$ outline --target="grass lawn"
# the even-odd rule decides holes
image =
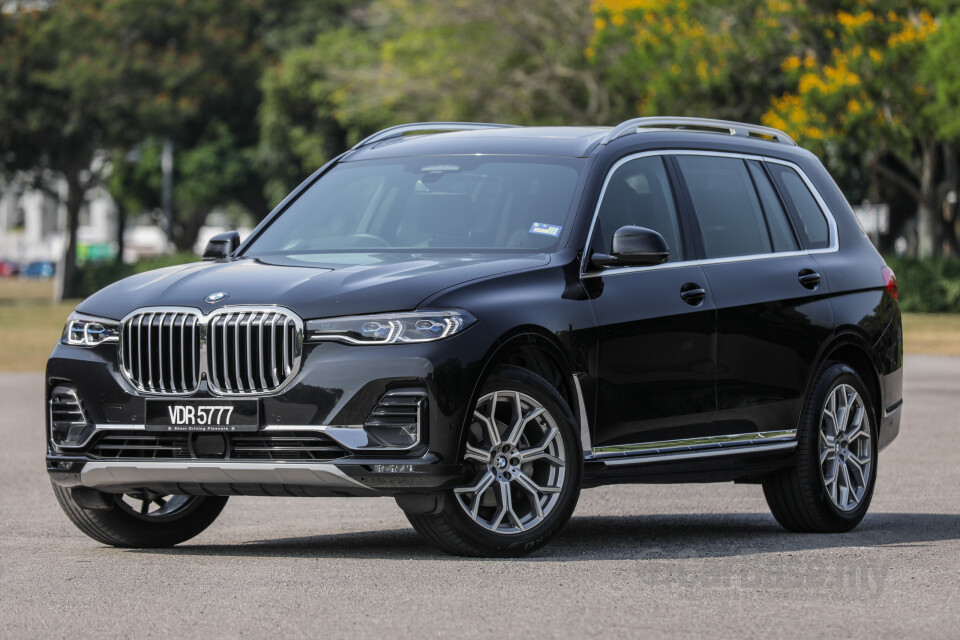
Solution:
[[[927,314],[909,313],[903,315],[904,337],[904,345],[905,353],[912,354],[926,354],[960,356],[960,314]]]
[[[40,371],[44,369],[46,360],[62,332],[66,319],[79,301],[74,301],[57,304],[52,304],[53,282],[12,279],[0,279],[0,371]]]
[[[52,281],[22,281],[15,279],[1,279],[0,284],[0,371],[42,371],[49,354],[61,334],[66,318],[79,301],[74,301],[57,304],[52,304]],[[905,314],[903,318],[905,353],[960,356],[960,314]]]

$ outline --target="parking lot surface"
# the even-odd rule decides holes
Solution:
[[[960,637],[960,358],[907,357],[904,416],[900,438],[879,457],[879,480],[871,511],[856,531],[839,535],[797,535],[778,528],[757,485],[626,485],[584,490],[574,517],[556,540],[534,556],[516,560],[461,559],[440,554],[418,537],[391,499],[232,498],[218,521],[194,540],[169,550],[121,550],[105,547],[83,536],[59,510],[44,472],[42,376],[38,373],[0,375],[0,638],[177,638],[254,637],[312,638],[475,637],[495,638],[608,636],[613,637]]]

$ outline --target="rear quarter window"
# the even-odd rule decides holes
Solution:
[[[830,244],[830,234],[829,227],[825,214],[804,181],[795,170],[787,166],[774,163],[767,163],[768,168],[776,181],[789,211],[794,219],[795,225],[807,249],[815,249],[828,248]]]

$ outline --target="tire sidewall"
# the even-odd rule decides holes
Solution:
[[[816,499],[823,510],[838,522],[851,528],[861,521],[870,507],[876,483],[878,468],[878,426],[873,398],[863,381],[853,368],[841,363],[833,363],[827,365],[818,378],[805,411],[798,446],[805,455],[798,461],[801,480],[809,483],[815,490]],[[854,388],[862,398],[869,422],[872,463],[871,462],[867,489],[860,503],[855,509],[844,511],[838,508],[829,497],[822,475],[820,464],[819,434],[822,411],[829,394],[840,384],[846,384]]]
[[[494,391],[519,391],[537,400],[553,417],[560,431],[566,454],[565,480],[557,504],[541,523],[529,531],[515,534],[498,534],[485,529],[473,521],[464,511],[452,490],[445,495],[441,513],[458,534],[466,540],[482,549],[501,555],[526,554],[540,547],[550,540],[571,516],[579,496],[583,463],[582,448],[576,427],[577,423],[566,403],[557,391],[542,378],[524,369],[510,366],[498,369],[489,377],[481,388],[478,398]],[[461,438],[462,442],[457,460],[461,461],[466,438]],[[469,416],[465,428],[470,422]]]

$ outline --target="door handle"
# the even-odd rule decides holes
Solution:
[[[810,269],[802,269],[798,275],[798,279],[801,285],[810,290],[816,290],[820,284],[821,278],[820,274]]]
[[[706,295],[706,291],[700,284],[690,282],[692,283],[687,283],[682,286],[680,296],[683,301],[692,306],[699,306],[703,301]]]

